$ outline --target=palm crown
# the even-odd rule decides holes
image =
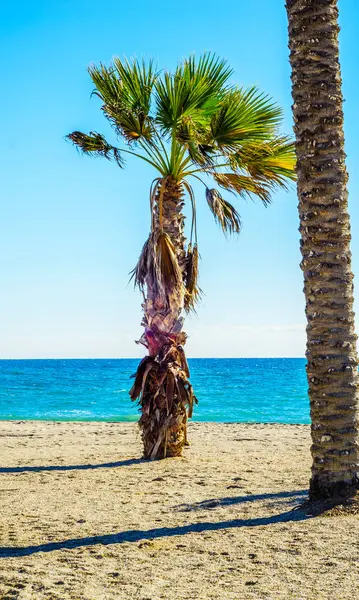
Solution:
[[[90,66],[89,72],[96,88],[93,93],[101,99],[103,112],[127,148],[119,148],[108,143],[100,133],[85,134],[76,131],[67,136],[86,153],[103,156],[116,161],[123,168],[123,153],[130,153],[150,163],[163,176],[171,176],[179,181],[203,171],[212,176],[219,186],[239,194],[255,194],[265,203],[270,202],[270,193],[276,185],[285,187],[287,179],[294,179],[294,145],[288,138],[277,133],[282,117],[282,111],[270,98],[253,87],[243,89],[227,83],[233,72],[225,61],[207,53],[197,61],[192,57],[178,65],[174,73],[157,73],[152,61],[147,65],[136,60],[125,61],[115,58],[111,66]]]
[[[147,64],[136,60],[128,61],[115,58],[110,66],[91,66],[88,71],[95,85],[94,95],[100,98],[104,115],[110,122],[119,140],[123,142],[122,147],[111,145],[100,132],[85,134],[76,130],[67,137],[85,153],[114,160],[121,169],[124,165],[124,155],[132,155],[152,165],[159,172],[153,194],[158,193],[158,184],[169,178],[182,184],[189,194],[193,211],[191,238],[195,227],[195,201],[193,191],[188,181],[190,177],[200,179],[205,186],[208,205],[224,232],[238,233],[240,229],[240,217],[235,207],[223,197],[218,188],[230,191],[239,196],[257,196],[266,206],[270,201],[272,191],[278,187],[286,187],[288,181],[295,178],[294,169],[295,157],[293,144],[288,137],[279,134],[278,129],[282,119],[282,111],[270,98],[255,87],[244,89],[228,83],[233,73],[225,61],[211,54],[205,54],[198,61],[193,56],[179,64],[174,72],[157,72],[152,61]],[[214,180],[216,187],[208,186],[202,179],[203,175]],[[136,281],[141,285],[143,280],[137,266]]]

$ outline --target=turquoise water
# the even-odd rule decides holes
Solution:
[[[129,376],[137,370],[138,359],[83,359],[67,360],[0,360],[0,419],[19,420],[31,419],[100,421],[105,420],[130,421],[138,419],[137,405],[131,402],[127,393],[132,383]],[[309,423],[309,408],[305,368],[305,359],[277,359],[189,359],[191,378],[199,403],[195,410],[193,421]]]
[[[0,360],[0,419],[32,419],[76,421],[135,421],[138,417],[137,405],[130,401],[128,391],[132,384],[129,376],[137,370],[138,359],[66,360]],[[304,359],[274,358],[194,358],[189,360],[192,381],[199,403],[194,412],[193,421],[244,422],[309,423],[309,409]]]

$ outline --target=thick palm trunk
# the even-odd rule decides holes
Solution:
[[[172,179],[167,178],[156,194],[153,209],[152,235],[156,236],[161,232],[167,234],[173,244],[181,274],[181,284],[169,289],[162,289],[156,280],[149,275],[146,280],[147,293],[143,304],[144,318],[142,324],[146,329],[140,341],[148,348],[148,355],[141,363],[137,372],[135,384],[131,392],[132,399],[138,397],[141,386],[140,404],[142,413],[139,423],[141,429],[144,448],[144,457],[154,459],[181,455],[184,446],[187,442],[187,407],[191,415],[193,399],[192,388],[188,380],[189,372],[183,348],[187,337],[183,329],[183,318],[181,314],[183,310],[185,289],[184,285],[186,264],[185,239],[183,231],[184,217],[182,213],[183,203],[183,187]]]
[[[307,321],[307,367],[312,425],[312,453],[313,461],[310,494],[313,500],[355,493],[358,481],[358,431],[357,410],[358,388],[358,362],[354,329],[353,296],[353,276],[351,271],[350,228],[347,206],[347,177],[344,148],[341,79],[338,57],[337,0],[286,0],[289,25],[289,38],[294,120],[295,124],[302,263]]]

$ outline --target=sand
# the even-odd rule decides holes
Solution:
[[[305,500],[310,468],[309,427],[300,425],[222,424],[191,423],[189,433],[191,444],[184,457],[155,462],[140,461],[141,444],[135,423],[80,423],[0,422],[0,599],[173,600],[312,599],[354,599],[359,597],[359,517],[351,515],[309,517],[296,507]]]

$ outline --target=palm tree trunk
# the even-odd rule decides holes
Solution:
[[[350,244],[350,227],[347,203],[347,174],[345,164],[341,80],[338,52],[338,12],[336,0],[286,0],[289,25],[289,41],[292,76],[293,113],[295,126],[302,263],[307,322],[307,367],[312,425],[312,454],[313,462],[310,489],[311,500],[353,495],[358,485],[358,427],[357,412],[358,390],[358,361],[354,328],[353,297]]]
[[[144,448],[144,457],[154,459],[172,456],[181,456],[183,447],[187,442],[187,406],[191,415],[194,398],[189,380],[189,372],[183,348],[187,337],[183,329],[183,319],[181,315],[184,305],[186,257],[185,247],[183,205],[183,187],[171,178],[166,178],[161,184],[155,198],[153,209],[153,236],[162,231],[168,235],[173,245],[181,273],[182,283],[171,289],[160,289],[155,280],[148,277],[146,282],[147,292],[143,305],[144,316],[142,324],[146,329],[140,341],[148,348],[148,355],[140,364],[136,378],[142,389],[140,404],[142,413],[139,423],[141,429]],[[139,389],[135,390],[136,383],[130,393],[132,398],[137,397]]]

